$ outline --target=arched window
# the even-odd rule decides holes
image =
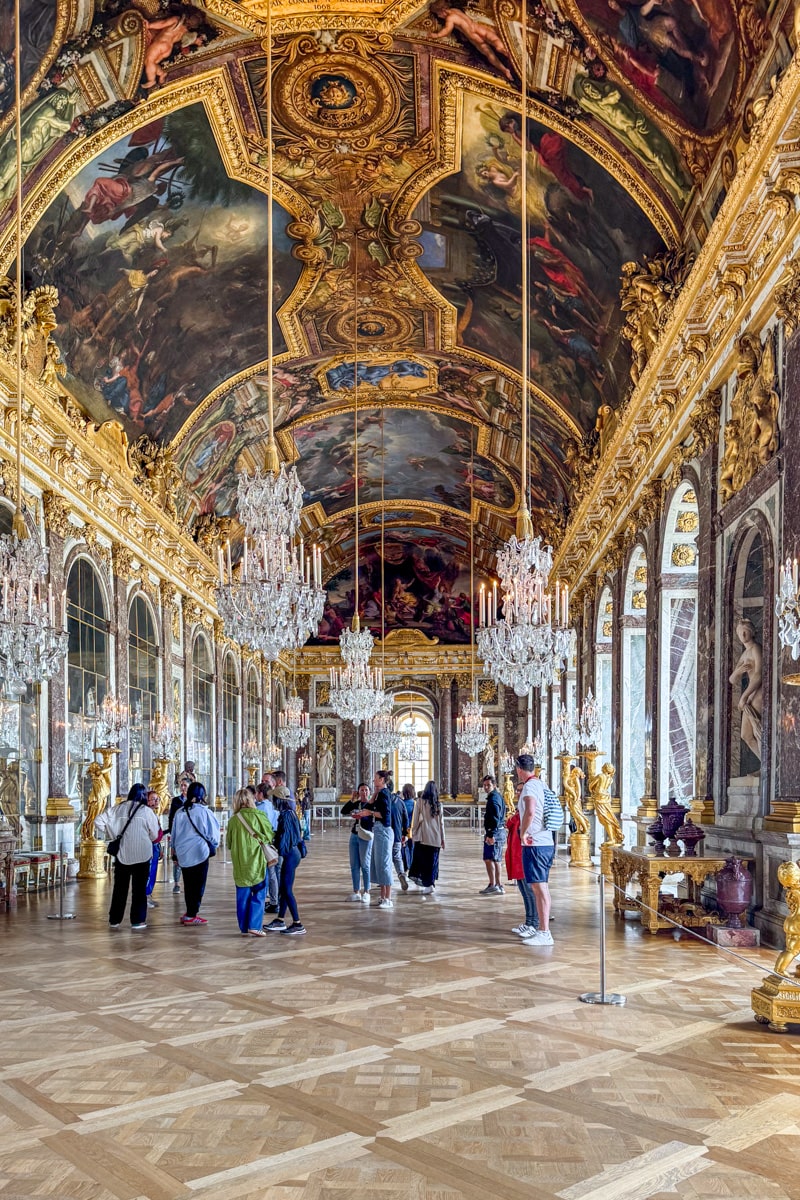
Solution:
[[[129,613],[129,714],[130,782],[147,782],[152,764],[150,741],[152,722],[158,710],[158,646],[154,621],[151,610],[143,596],[137,594],[132,602]]]
[[[96,744],[96,726],[101,704],[108,689],[109,677],[109,639],[107,615],[103,594],[97,574],[91,562],[79,557],[73,564],[68,576],[66,589],[68,646],[67,659],[68,769],[68,793],[71,798],[85,801],[92,783],[85,771],[93,757],[93,750]]]
[[[395,751],[392,765],[395,790],[401,790],[404,784],[409,783],[413,785],[416,791],[421,791],[429,780],[434,779],[433,740],[433,729],[429,702],[424,696],[413,693],[403,693],[395,697],[399,728],[402,734],[411,734],[412,718],[416,728],[416,735],[421,757],[413,760],[403,756],[403,744]]]
[[[222,703],[223,709],[223,747],[222,788],[226,799],[230,800],[240,784],[240,770],[239,765],[240,753],[239,708],[240,691],[235,663],[232,655],[228,654],[225,659],[223,670]]]
[[[192,709],[187,752],[194,760],[197,779],[209,789],[212,779],[213,755],[213,715],[214,693],[213,663],[209,643],[203,635],[198,635],[195,641],[192,654]]]

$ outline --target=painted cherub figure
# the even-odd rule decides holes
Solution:
[[[443,29],[429,35],[438,40],[458,31],[467,42],[509,81],[513,82],[512,72],[503,60],[508,60],[508,53],[502,40],[494,28],[482,22],[475,21],[459,8],[453,6],[446,0],[434,0],[430,7],[431,14],[444,22]]]
[[[144,57],[142,89],[150,89],[165,82],[166,76],[164,65],[179,46],[184,50],[205,44],[206,35],[198,31],[204,20],[203,13],[198,9],[188,5],[185,10],[179,13],[171,13],[164,18],[147,20],[145,24],[148,41]]]
[[[777,958],[774,971],[784,976],[795,959],[800,953],[800,863],[791,861],[783,863],[778,867],[777,876],[779,883],[784,887],[789,914],[784,922],[785,949]]]
[[[585,778],[584,773],[578,766],[573,766],[565,775],[562,787],[566,806],[570,816],[576,827],[576,833],[583,835],[589,834],[589,823],[582,806],[580,781]]]
[[[605,762],[601,769],[589,782],[589,792],[593,803],[596,816],[605,833],[605,840],[612,845],[622,845],[624,840],[621,824],[611,808],[611,790],[615,773],[615,768],[612,763]]]

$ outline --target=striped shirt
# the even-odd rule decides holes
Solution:
[[[160,824],[154,811],[145,804],[137,806],[126,801],[112,809],[105,823],[106,835],[110,840],[122,835],[120,850],[117,859],[124,865],[131,865],[150,861],[153,853],[153,843],[157,838],[160,831]],[[123,834],[126,824],[134,809],[134,814],[130,824]]]

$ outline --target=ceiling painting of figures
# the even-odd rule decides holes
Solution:
[[[741,59],[740,38],[734,0],[603,0],[566,0],[565,13],[594,41],[604,58],[610,57],[618,70],[654,107],[681,120],[699,132],[715,129],[723,121],[738,88]]]
[[[57,0],[21,0],[20,8],[21,12],[20,33],[22,67],[20,84],[23,92],[33,78],[51,47],[57,28]],[[13,108],[15,83],[14,78],[15,39],[14,18],[14,0],[3,0],[0,4],[0,115]]]
[[[383,610],[387,633],[400,629],[417,629],[444,642],[467,643],[470,639],[470,590],[469,545],[464,539],[445,530],[415,526],[393,527],[384,533],[383,588],[382,584],[380,531],[370,530],[359,538],[359,613],[361,621],[378,637],[381,633],[381,614]],[[352,564],[340,572],[327,585],[328,596],[319,632],[319,642],[336,642],[342,630],[349,627],[355,607]],[[341,543],[343,554],[353,556],[353,536]]]
[[[264,359],[266,351],[266,196],[228,177],[202,105],[179,110],[116,143],[80,172],[46,211],[26,245],[26,268],[36,282],[54,282],[61,293],[56,334],[67,368],[70,388],[98,421],[118,417],[131,436],[142,432],[170,441],[195,406],[225,379]],[[288,216],[277,204],[274,209],[276,306],[291,294],[301,271],[285,232]],[[276,321],[276,352],[285,348]]]
[[[477,453],[471,466],[471,442],[477,437],[473,426],[461,420],[417,408],[389,408],[363,411],[359,416],[359,487],[361,504],[378,503],[381,498],[381,463],[384,467],[384,493],[387,501],[419,500],[469,513],[471,481],[476,500],[506,510],[514,504],[514,487],[502,469]],[[354,506],[353,414],[333,413],[319,421],[295,427],[291,432],[299,455],[298,472],[306,490],[305,504],[320,504],[328,517]]]
[[[530,371],[532,380],[587,431],[593,427],[599,406],[616,403],[629,375],[629,358],[620,338],[619,289],[622,263],[659,249],[661,240],[634,201],[589,155],[537,121],[529,120],[526,137],[528,182],[527,219],[530,293]],[[520,184],[522,143],[520,114],[472,93],[464,94],[461,170],[435,186],[416,211],[427,235],[419,264],[434,284],[458,310],[458,340],[463,346],[508,363],[521,363],[521,297]]]

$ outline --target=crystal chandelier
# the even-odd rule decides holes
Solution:
[[[151,727],[151,749],[155,759],[173,761],[177,758],[179,749],[179,739],[177,727],[173,719],[165,716],[161,716],[153,721]]]
[[[270,769],[279,769],[282,765],[282,751],[281,746],[272,741],[267,748],[266,755],[266,761]]]
[[[367,747],[372,753],[382,756],[392,754],[398,748],[401,738],[393,712],[394,702],[393,697],[387,693],[385,699],[385,704],[374,717],[368,718],[365,723],[365,729],[364,740]]]
[[[351,721],[356,726],[378,714],[385,706],[386,698],[383,688],[383,674],[381,668],[371,668],[369,663],[374,643],[370,629],[361,629],[357,612],[353,618],[351,629],[342,631],[339,642],[343,666],[330,668],[330,704],[340,718]]]
[[[456,724],[457,728],[455,738],[458,748],[467,755],[474,757],[483,751],[488,741],[489,733],[487,720],[484,716],[481,704],[473,700],[467,700],[462,706],[461,714],[457,717]]]
[[[278,717],[278,737],[283,746],[290,750],[296,750],[308,742],[310,733],[308,713],[304,711],[302,698],[294,690],[286,701],[285,707]]]
[[[242,761],[246,770],[255,772],[260,764],[260,749],[258,741],[253,738],[249,738],[244,744],[242,750]]]
[[[272,90],[267,87],[267,132],[269,185],[267,202],[267,351],[268,437],[264,470],[257,469],[252,476],[243,471],[238,477],[237,514],[245,532],[241,562],[234,572],[229,543],[224,557],[219,547],[219,582],[216,588],[217,607],[227,636],[264,654],[269,661],[275,661],[283,650],[301,648],[317,630],[322,615],[325,593],[322,587],[321,550],[315,546],[307,557],[302,537],[296,538],[300,524],[303,490],[295,468],[279,463],[274,426],[274,386],[273,299],[274,295]],[[267,79],[272,79],[271,5],[267,9]]]
[[[551,722],[551,736],[556,754],[568,754],[575,745],[578,734],[578,730],[573,718],[564,704],[561,703]]]
[[[781,565],[779,591],[776,597],[775,610],[778,621],[778,633],[781,644],[790,649],[792,658],[796,661],[800,656],[800,592],[798,588],[798,559],[788,559]]]
[[[602,725],[599,705],[590,689],[582,704],[578,726],[578,739],[581,745],[587,748],[595,748],[602,729]]]
[[[118,699],[113,692],[107,692],[102,701],[96,723],[96,741],[99,746],[111,747],[119,745],[122,730],[128,725],[128,706]]]
[[[424,755],[424,750],[417,733],[417,725],[412,710],[410,718],[403,723],[399,748],[399,759],[409,762],[416,762],[421,761]]]
[[[539,765],[543,764],[544,748],[544,744],[541,734],[537,734],[532,741],[527,739],[520,749],[520,754],[527,754],[533,757],[535,763]]]
[[[308,776],[311,770],[312,764],[312,758],[310,754],[307,750],[303,750],[297,757],[297,766],[300,776]]]
[[[53,675],[62,663],[67,649],[67,633],[56,624],[55,609],[51,587],[44,582],[47,576],[47,552],[36,537],[24,529],[24,519],[18,506],[13,533],[0,537],[0,574],[3,580],[2,615],[0,622],[0,680],[6,695],[23,695],[29,684],[40,683]]]

